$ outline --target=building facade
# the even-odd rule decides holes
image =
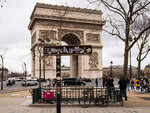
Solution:
[[[120,78],[123,74],[123,66],[121,65],[116,65],[112,66],[112,77],[116,78]],[[109,67],[104,67],[103,70],[103,76],[108,77],[110,76],[111,70],[111,66]],[[137,75],[137,68],[133,66],[131,66],[131,72],[132,76],[131,74],[132,77],[136,77]],[[129,77],[130,77],[130,69],[128,66],[127,75]]]
[[[42,73],[41,77],[50,78],[55,78],[56,72],[56,56],[44,56],[43,58],[43,53],[41,45],[51,45],[56,46],[56,43],[63,41],[67,43],[69,45],[92,45],[92,54],[89,56],[70,56],[70,77],[81,77],[94,78],[98,77],[98,78],[102,77],[102,47],[103,49],[102,42],[102,27],[105,23],[102,19],[102,12],[99,10],[94,10],[77,8],[60,6],[53,6],[55,5],[37,3],[35,6],[31,16],[31,20],[28,27],[31,32],[31,41],[32,63],[32,76],[38,78],[40,74],[40,58],[41,60],[41,67]],[[41,39],[46,41],[40,42],[39,43],[39,39]],[[51,42],[46,42],[47,38]]]
[[[144,74],[148,77],[150,78],[150,64],[149,64],[145,66],[144,70]]]

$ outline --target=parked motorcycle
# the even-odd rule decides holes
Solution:
[[[12,86],[12,83],[9,79],[6,83],[6,86]]]

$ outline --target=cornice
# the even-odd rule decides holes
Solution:
[[[48,4],[42,3],[36,3],[34,10],[36,8],[43,8],[50,9],[63,10],[71,11],[80,12],[93,14],[97,14],[102,15],[102,11],[101,10],[97,10],[82,8],[71,7],[60,5],[62,6]],[[32,18],[32,15],[31,16]]]
[[[31,30],[37,20],[52,20],[66,22],[83,23],[92,24],[96,24],[102,26],[105,24],[105,21],[90,20],[86,19],[79,19],[73,18],[63,17],[59,17],[61,18],[54,16],[40,15],[34,15],[32,19],[29,24],[28,29]]]

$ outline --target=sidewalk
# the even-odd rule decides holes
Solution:
[[[127,92],[128,100],[129,101],[124,101],[124,107],[150,107],[150,93],[145,93],[137,92],[129,91]],[[0,98],[27,98],[25,97],[29,98],[32,98],[30,92],[29,94],[29,90],[24,90],[26,91],[19,91],[15,92],[7,93],[0,94]],[[113,106],[111,103],[110,106]],[[119,104],[116,105],[119,106]]]
[[[131,92],[129,90],[128,95],[128,101],[124,101],[124,106],[122,107],[121,108],[120,104],[111,104],[107,107],[100,107],[93,105],[87,108],[82,108],[78,105],[63,105],[61,109],[62,113],[148,113],[150,110],[150,93],[147,93]],[[24,90],[26,91],[21,91],[9,93],[6,93],[0,94],[0,113],[56,113],[56,105],[37,106],[32,107],[30,106],[32,102],[31,93],[30,95],[29,90]]]

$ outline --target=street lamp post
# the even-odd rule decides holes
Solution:
[[[110,65],[110,77],[114,76],[113,75],[112,70],[112,66],[113,62],[111,60]]]

